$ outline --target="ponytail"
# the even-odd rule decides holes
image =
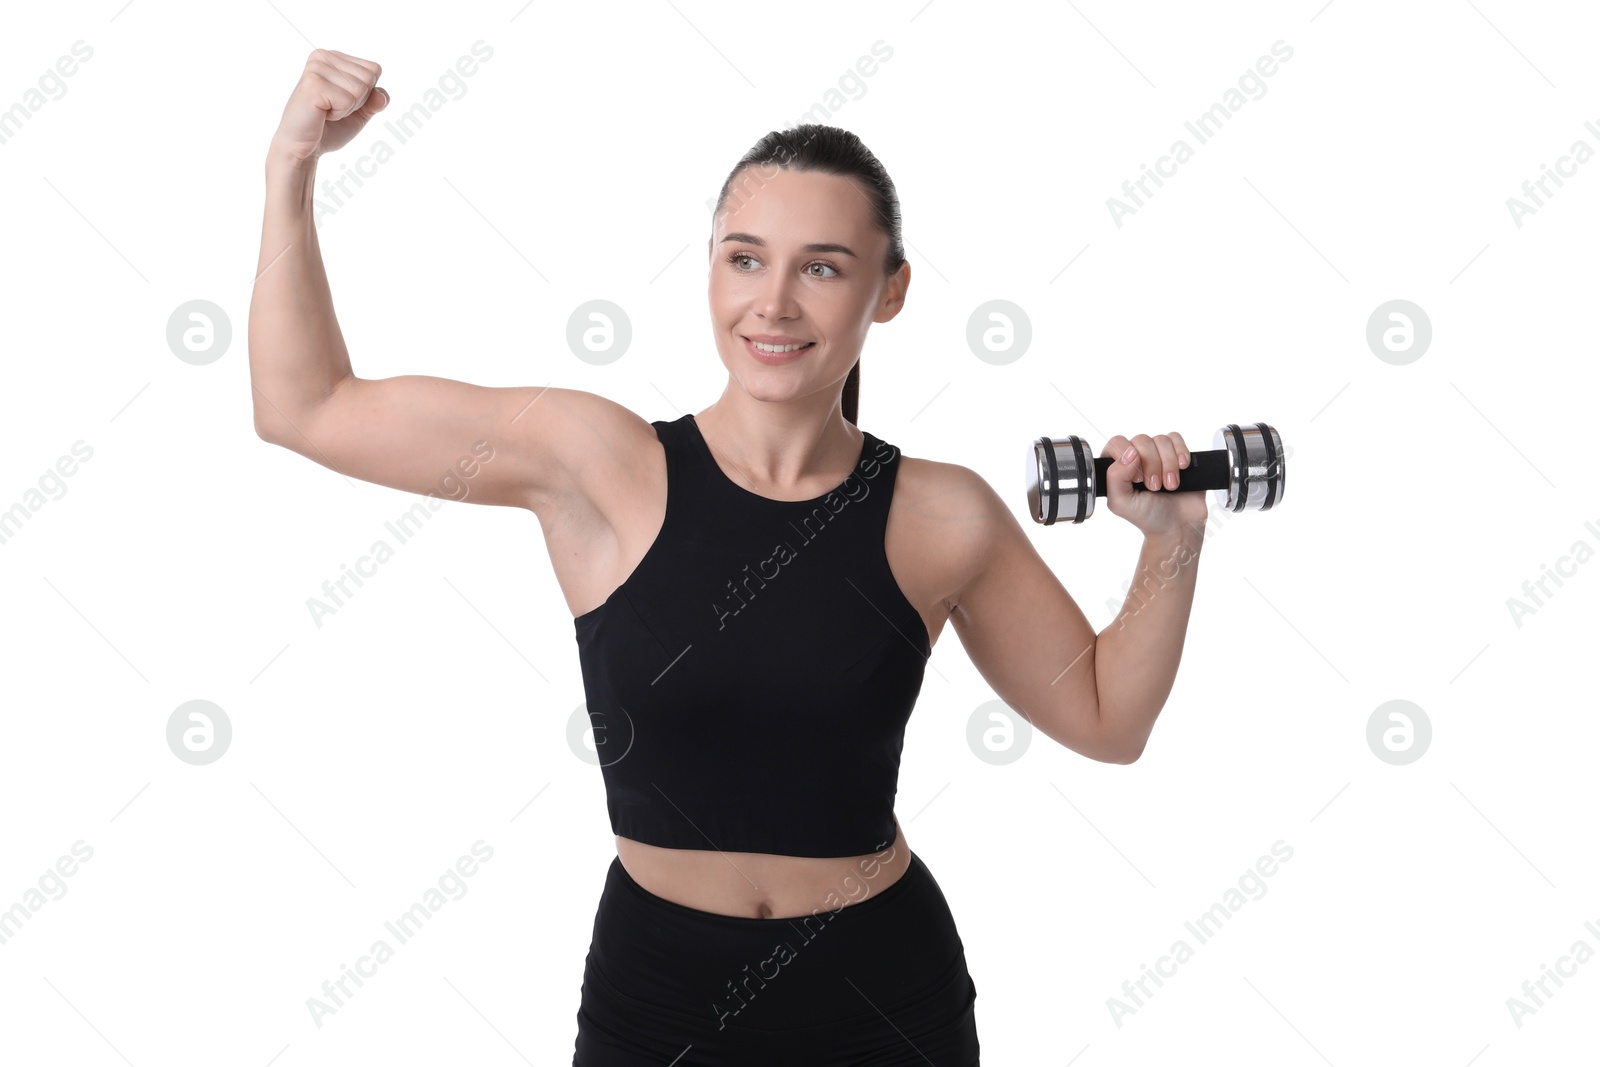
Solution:
[[[844,417],[852,424],[857,424],[860,370],[860,361],[859,357],[852,367],[844,383],[841,400]]]

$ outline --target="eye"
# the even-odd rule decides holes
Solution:
[[[813,277],[825,279],[840,275],[838,269],[831,264],[824,261],[813,261],[804,268]],[[746,273],[749,271],[739,265],[741,260],[748,260],[754,263],[760,263],[752,254],[743,252],[733,252],[727,258],[727,262],[731,264],[738,273]],[[813,267],[821,267],[830,272],[826,274],[811,273]]]

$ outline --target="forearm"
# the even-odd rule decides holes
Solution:
[[[1142,751],[1175,680],[1192,604],[1204,531],[1203,525],[1144,539],[1129,595],[1115,619],[1096,638],[1094,659],[1100,723],[1107,737],[1116,739],[1117,749],[1136,756]]]
[[[348,356],[334,313],[331,294],[318,246],[312,200],[316,167],[315,160],[297,161],[270,153],[266,166],[266,194],[261,241],[248,324],[249,362],[256,430],[268,440],[296,434],[297,415],[328,395],[352,372]]]

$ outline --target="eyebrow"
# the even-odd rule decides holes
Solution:
[[[844,245],[833,243],[812,243],[802,246],[801,251],[808,253],[840,253],[848,255],[854,258],[859,258],[851,249]],[[735,232],[726,235],[720,243],[734,242],[751,244],[760,247],[767,247],[767,243],[761,238],[751,234]]]

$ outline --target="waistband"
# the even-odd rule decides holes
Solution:
[[[681,1040],[663,1056],[664,1064],[693,1040],[698,1055],[736,1031],[840,1042],[851,1032],[868,1044],[895,1038],[884,1017],[928,1029],[954,1018],[970,1003],[971,991],[961,940],[937,880],[921,859],[911,852],[901,877],[884,889],[833,912],[821,901],[814,913],[763,918],[724,915],[689,907],[652,894],[629,876],[618,858],[609,865],[586,965],[585,1011],[621,1034],[644,1028]]]
[[[898,898],[909,895],[930,878],[927,867],[915,852],[909,852],[906,868],[899,878],[885,889],[871,891],[867,898],[846,905],[838,911],[821,901],[814,911],[795,916],[753,917],[727,915],[694,908],[656,895],[637,882],[627,871],[619,857],[614,857],[609,867],[606,880],[608,888],[614,884],[634,898],[657,911],[674,915],[684,921],[747,931],[759,931],[764,927],[774,930],[790,927],[791,923],[811,918],[813,914],[830,914],[834,922],[846,915],[863,916]],[[852,875],[858,883],[872,886],[872,879],[864,875]],[[837,899],[848,899],[848,889],[832,889]]]

